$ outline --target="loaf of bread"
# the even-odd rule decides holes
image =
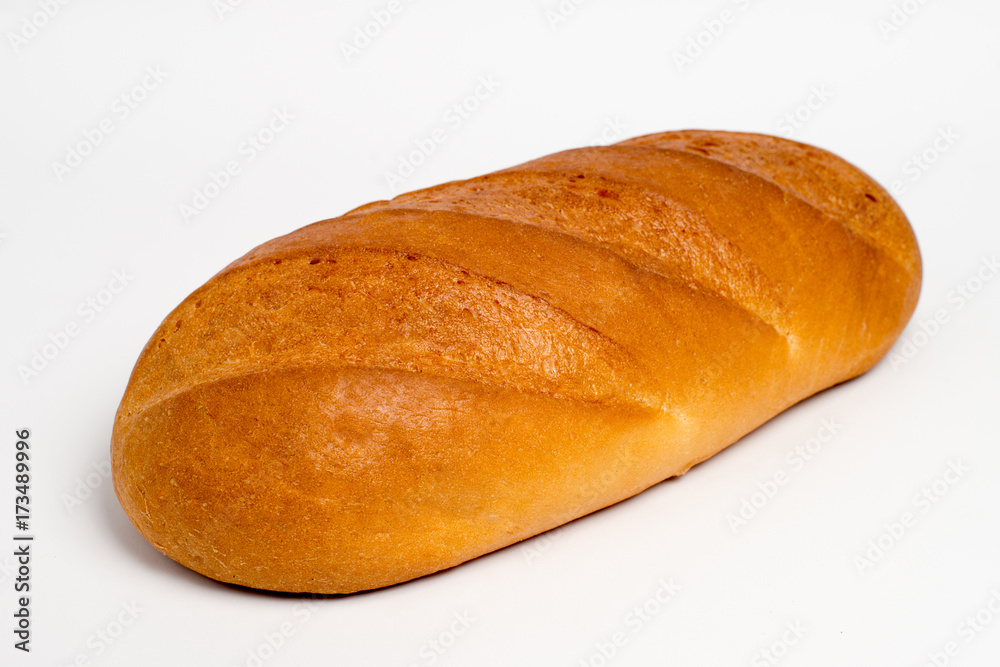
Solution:
[[[620,501],[691,468],[803,398],[867,371],[888,351],[916,307],[922,266],[913,232],[896,202],[866,174],[825,150],[769,136],[711,131],[681,131],[635,138],[615,145],[565,151],[505,170],[376,202],[265,243],[225,268],[181,303],[155,332],[136,364],[115,421],[112,448],[115,491],[137,529],[163,554],[211,578],[250,587],[289,592],[344,593],[386,586],[452,567]]]

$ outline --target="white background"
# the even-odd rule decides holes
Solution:
[[[7,0],[0,10],[0,268],[3,364],[0,368],[0,665],[746,665],[925,665],[935,653],[938,664],[995,665],[1000,651],[1000,594],[998,399],[1000,282],[982,262],[1000,252],[997,211],[1000,5],[984,0],[923,1],[876,1],[563,2],[544,0],[403,2],[401,12],[349,61],[342,48],[388,1],[330,3],[248,0],[222,16],[211,0],[140,3],[73,0],[45,17],[41,1]],[[385,175],[439,126],[447,138],[403,183],[402,191],[479,174],[597,140],[691,127],[787,134],[835,151],[898,191],[920,241],[925,271],[920,305],[892,357],[863,377],[803,402],[684,476],[559,530],[432,577],[374,592],[312,602],[230,588],[194,574],[162,557],[135,532],[99,471],[106,465],[113,417],[133,363],[162,317],[221,267],[267,239],[391,194]],[[32,432],[32,653],[12,647],[14,431]],[[735,531],[728,517],[781,470],[789,480]],[[231,160],[241,171],[188,221],[180,211]],[[276,108],[295,116],[251,161],[240,145],[267,124]],[[824,418],[843,426],[800,470],[786,456],[818,434]],[[482,76],[498,85],[461,124],[445,121],[450,108],[475,92]],[[80,329],[36,374],[21,378],[33,356],[74,323]],[[58,166],[108,118],[113,129],[67,173]],[[914,519],[898,537],[882,533],[908,511]],[[117,270],[130,277],[120,293],[104,292]],[[662,579],[681,588],[669,602],[657,601]],[[681,67],[676,57],[699,38],[704,47]],[[940,310],[945,322],[923,334],[919,325]],[[937,481],[935,503],[914,498]],[[147,67],[164,73],[140,90]],[[941,482],[952,463],[966,472]],[[100,313],[79,304],[104,298]],[[122,94],[136,106],[124,116]]]

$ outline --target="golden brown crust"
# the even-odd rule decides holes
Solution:
[[[213,578],[254,587],[297,592],[348,592],[392,584],[455,565],[626,498],[703,460],[801,398],[867,370],[888,350],[914,309],[920,282],[920,256],[909,224],[889,195],[860,171],[828,152],[769,136],[690,131],[640,137],[614,146],[567,151],[478,178],[443,185],[372,204],[263,244],[225,269],[171,312],[142,352],[116,418],[112,448],[116,490],[124,508],[143,535],[168,556]]]

